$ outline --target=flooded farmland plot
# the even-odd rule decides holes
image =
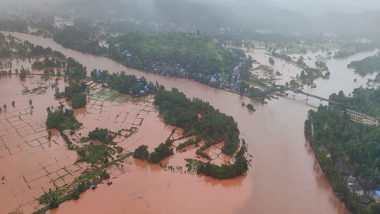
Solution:
[[[55,81],[51,80],[41,82],[40,77],[36,76],[29,77],[24,81],[20,81],[19,76],[12,76],[0,78],[0,88],[1,106],[2,110],[0,114],[0,163],[2,183],[0,191],[1,205],[8,212],[19,209],[28,212],[35,210],[39,205],[33,200],[46,191],[57,186],[61,186],[72,181],[74,177],[81,173],[83,169],[80,165],[74,165],[76,158],[76,153],[67,150],[64,142],[58,135],[53,132],[50,137],[45,125],[47,113],[46,112],[47,107],[58,105],[58,101],[54,99],[54,90],[49,86]],[[34,89],[40,87],[47,88],[42,92]],[[36,93],[25,93],[26,89],[30,89]]]
[[[63,104],[68,109],[71,103],[54,97],[56,91],[63,91],[66,84],[63,79],[43,78],[37,75],[30,75],[22,82],[17,74],[0,78],[0,104],[2,109],[0,115],[0,152],[1,184],[3,188],[0,188],[1,206],[6,208],[6,212],[19,211],[28,213],[39,209],[43,207],[39,202],[40,197],[50,191],[69,189],[94,167],[79,158],[76,150],[69,149],[62,133],[66,135],[76,148],[83,148],[91,144],[81,141],[92,131],[97,128],[106,128],[117,134],[114,141],[117,145],[110,147],[116,151],[109,157],[111,162],[128,156],[140,145],[148,145],[150,153],[161,143],[165,142],[168,138],[174,141],[175,147],[193,137],[183,137],[183,131],[172,126],[166,126],[154,105],[154,96],[150,95],[139,97],[121,94],[113,90],[91,82],[88,83],[88,102],[85,108],[78,109],[74,111],[75,118],[83,125],[75,131],[65,131],[61,133],[56,130],[48,130],[45,124],[48,113],[48,108],[52,110]],[[179,151],[162,162],[162,170],[180,173],[185,173],[186,159],[198,157],[195,153],[196,147],[187,147],[185,151]],[[124,169],[123,173],[129,172],[131,166],[139,163],[124,158],[114,165],[110,165],[110,177],[114,178],[120,175],[120,169]],[[220,154],[222,145],[218,144],[206,150],[215,164],[227,163],[229,159]],[[123,151],[115,152],[121,147]],[[156,171],[161,168],[157,164]]]

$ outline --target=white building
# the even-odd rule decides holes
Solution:
[[[54,19],[54,24],[55,28],[57,28],[61,29],[68,26],[73,26],[74,24],[73,20],[65,19],[61,17],[55,16]]]
[[[379,124],[379,120],[376,118],[369,116],[365,114],[348,109],[346,109],[347,114],[349,119],[354,122],[361,124],[373,126],[378,126]]]

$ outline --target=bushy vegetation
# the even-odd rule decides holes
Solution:
[[[380,72],[380,55],[379,53],[373,56],[367,57],[361,60],[357,61],[352,61],[349,65],[348,63],[348,68],[354,69],[356,73],[360,74],[360,75],[364,76],[368,74],[372,74],[375,72]]]
[[[364,189],[370,191],[380,187],[380,166],[379,162],[380,140],[380,127],[374,126],[368,126],[351,122],[345,114],[344,108],[338,106],[330,107],[320,106],[317,111],[311,110],[305,123],[305,133],[316,153],[319,162],[335,191],[340,197],[354,213],[379,213],[380,209],[370,202],[364,203],[362,198],[350,192],[345,181],[344,174],[338,165],[339,162],[346,162],[352,169],[352,176],[355,176]],[[344,104],[362,112],[376,116],[380,115],[379,107],[380,105],[380,89],[365,89],[360,88],[354,90],[351,97],[347,97],[342,93],[330,95],[330,99]]]
[[[37,45],[35,45],[27,41],[22,41],[10,35],[5,36],[4,34],[0,33],[0,57],[11,57],[15,56],[20,57],[30,57],[49,56],[53,56],[61,58],[64,58],[64,56],[61,52],[54,51],[50,48],[45,48],[41,46]]]
[[[208,76],[218,73],[230,73],[235,65],[239,62],[238,57],[234,56],[219,44],[215,42],[210,38],[193,34],[175,33],[168,33],[151,35],[138,33],[131,33],[117,38],[111,42],[111,46],[114,52],[112,57],[118,59],[130,66],[150,71],[173,76],[187,76],[195,79],[208,78]],[[119,44],[118,48],[114,44]]]
[[[147,81],[144,77],[138,78],[136,76],[132,75],[126,75],[125,72],[121,72],[118,74],[114,74],[110,75],[106,70],[94,70],[91,72],[91,76],[94,81],[99,83],[108,84],[110,88],[111,88],[121,93],[127,94],[138,95],[144,95],[155,91],[155,87],[152,83]]]
[[[148,152],[148,146],[144,145],[139,146],[134,152],[133,155],[134,158],[150,162],[151,163],[159,163],[163,160],[169,156],[174,154],[172,148],[171,148],[173,141],[169,139],[167,139],[165,143],[161,143],[158,147],[156,147],[154,151],[151,153]]]
[[[65,77],[66,77],[71,80],[77,80],[75,81],[81,80],[85,78],[87,74],[86,68],[84,66],[74,59],[70,57],[68,58],[66,64],[67,62],[65,73],[64,71]]]
[[[104,180],[110,177],[106,170],[102,167],[98,168],[99,167],[95,167],[85,171],[70,184],[60,187],[56,188],[54,191],[50,190],[38,198],[38,202],[47,206],[42,208],[33,213],[46,213],[48,209],[52,209],[58,207],[62,203],[68,200],[74,199],[75,200],[79,199],[80,194],[84,192],[89,189],[92,184],[99,184]]]
[[[62,96],[66,97],[66,99],[71,101],[72,103],[72,107],[75,109],[85,107],[85,106],[87,103],[86,85],[82,81],[82,83],[74,81],[70,81],[70,83],[69,85],[65,87],[65,90],[63,94],[56,94],[56,97],[60,97]]]
[[[165,121],[165,123],[179,127],[184,129],[184,134],[192,134],[212,143],[210,145],[217,143],[224,142],[222,150],[225,154],[231,155],[235,152],[239,145],[239,131],[236,123],[233,118],[222,113],[215,109],[209,104],[198,99],[190,100],[182,93],[175,89],[167,92],[162,86],[158,91],[155,98],[155,103],[159,108],[160,115],[162,115]]]
[[[90,132],[89,133],[89,138],[92,140],[97,140],[105,144],[110,144],[114,143],[112,141],[114,137],[113,135],[108,129],[96,128],[96,129]]]
[[[151,163],[158,163],[165,159],[166,158],[171,155],[173,155],[173,150],[174,149],[170,148],[172,144],[172,141],[168,139],[165,143],[161,143],[158,147],[155,148],[154,152],[152,152],[149,156],[149,157],[148,161]]]
[[[374,117],[380,117],[380,89],[362,88],[357,88],[355,89],[354,89],[350,96],[346,96],[343,92],[339,92],[338,94],[332,94],[330,97],[331,100],[338,102],[353,109],[370,115]]]
[[[86,94],[82,93],[78,94],[74,94],[71,100],[72,102],[72,107],[75,109],[81,108],[86,106],[87,102],[87,98]]]
[[[56,31],[54,35],[53,39],[64,46],[65,47],[73,49],[82,51],[83,52],[95,54],[102,54],[106,49],[99,46],[97,41],[93,39],[92,38],[95,29],[87,25],[81,24],[77,24],[76,22],[76,25],[67,27],[64,28]]]
[[[246,106],[248,110],[253,111],[255,111],[255,109],[253,105],[249,103],[250,104],[246,104],[248,105]]]
[[[63,109],[62,105],[58,110],[54,111],[49,111],[46,123],[47,128],[50,129],[57,129],[62,131],[67,129],[74,130],[75,130],[81,126],[82,124],[77,121],[74,115],[73,111],[67,109]]]
[[[84,161],[91,164],[95,164],[99,163],[101,164],[108,163],[108,157],[109,157],[111,153],[111,149],[105,144],[90,144],[82,148],[78,149],[78,153],[81,161]]]
[[[248,159],[247,161],[246,156],[247,148],[245,143],[243,139],[243,143],[242,146],[235,156],[235,162],[232,164],[222,164],[221,166],[213,164],[209,162],[205,162],[197,160],[187,160],[188,162],[187,166],[190,171],[194,168],[198,174],[202,174],[213,177],[219,179],[226,179],[233,178],[239,176],[244,175],[245,173],[248,169]]]
[[[133,154],[133,158],[147,161],[149,157],[148,146],[144,145],[140,145],[134,152]]]
[[[177,151],[181,151],[185,149],[187,147],[192,146],[190,145],[195,145],[197,146],[199,142],[200,141],[191,139],[189,140],[188,140],[178,145],[176,149]]]

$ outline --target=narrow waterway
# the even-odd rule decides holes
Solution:
[[[151,81],[156,81],[168,88],[175,87],[182,91],[189,97],[198,97],[209,102],[216,108],[225,113],[234,117],[238,124],[242,136],[249,145],[249,151],[254,157],[251,168],[245,177],[226,181],[217,181],[201,176],[174,173],[131,160],[123,170],[115,170],[118,177],[112,186],[101,185],[96,191],[86,191],[78,201],[66,202],[52,212],[57,213],[208,213],[339,213],[347,213],[345,207],[335,196],[328,182],[320,169],[312,151],[304,137],[303,124],[311,105],[307,104],[304,97],[298,97],[294,100],[290,98],[281,98],[262,105],[238,95],[206,86],[190,80],[165,77],[146,73],[133,69],[127,68],[120,64],[104,57],[99,57],[64,48],[50,39],[19,33],[11,33],[17,37],[45,47],[49,47],[77,60],[86,66],[89,71],[94,68],[106,69],[112,72],[124,71],[137,76],[144,76]],[[325,96],[343,89],[346,93],[365,82],[344,66],[351,60],[364,58],[372,53],[363,53],[344,60],[332,60],[328,62],[331,73],[331,80],[320,80],[316,81],[318,88],[311,90],[316,94]],[[249,112],[240,103],[244,101],[246,103],[253,102],[258,110],[253,113]],[[352,82],[354,78],[358,78],[357,83]],[[320,103],[315,100],[314,105]]]

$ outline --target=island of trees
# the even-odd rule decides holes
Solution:
[[[367,57],[361,60],[357,61],[352,61],[349,65],[348,63],[348,68],[354,69],[356,73],[360,74],[360,75],[364,76],[368,74],[372,74],[376,72],[380,72],[380,53],[375,54],[377,55]]]

